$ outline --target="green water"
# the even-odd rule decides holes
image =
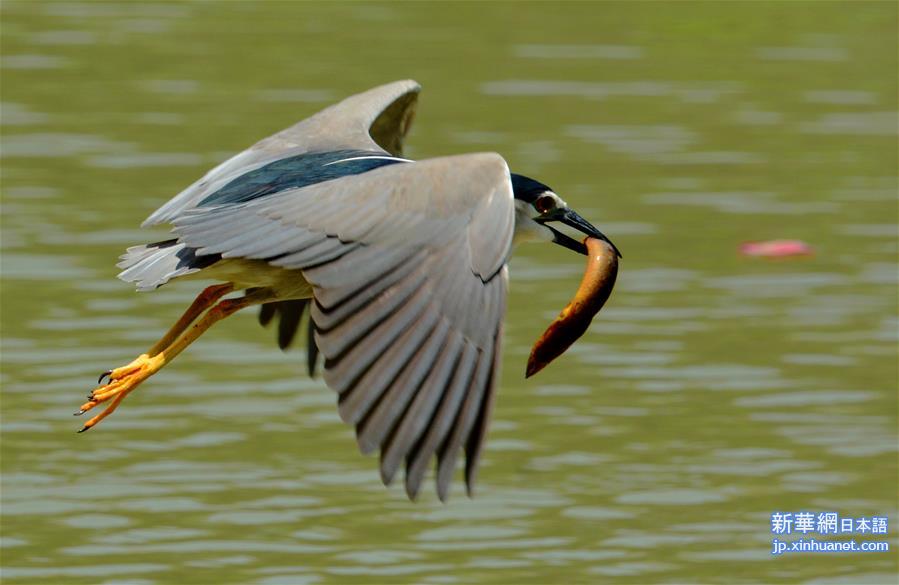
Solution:
[[[897,571],[897,75],[895,2],[545,4],[85,3],[3,2],[2,19],[2,575],[3,583],[682,583],[895,583]],[[225,157],[355,91],[409,76],[425,86],[406,154],[414,158],[481,150],[500,151],[515,170],[540,178],[613,239],[624,253],[618,288],[581,343],[532,381],[522,378],[529,346],[576,288],[583,260],[558,247],[523,246],[514,257],[503,375],[476,498],[468,501],[457,482],[449,504],[439,504],[431,486],[418,503],[408,503],[400,486],[381,487],[374,459],[361,457],[334,407],[334,394],[319,381],[305,378],[301,351],[282,354],[249,313],[223,323],[133,395],[100,428],[80,436],[72,413],[102,370],[125,363],[157,339],[199,289],[195,282],[140,295],[115,279],[114,261],[124,247],[166,234],[137,229],[149,212]],[[831,510],[849,517],[887,515],[892,553],[771,555],[770,513]],[[739,256],[740,242],[779,238],[801,238],[816,248],[813,257],[769,261]]]

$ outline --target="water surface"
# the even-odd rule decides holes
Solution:
[[[3,2],[2,47],[2,576],[4,583],[408,583],[895,582],[897,554],[770,556],[770,512],[812,510],[855,516],[890,515],[890,542],[897,545],[897,279],[896,4],[887,3],[392,4]],[[560,248],[522,247],[514,259],[502,382],[476,497],[469,501],[458,485],[445,506],[429,490],[415,505],[379,484],[375,459],[361,458],[322,381],[306,379],[301,351],[282,354],[249,313],[220,324],[93,432],[78,436],[71,413],[101,371],[125,362],[154,342],[198,291],[190,282],[139,295],[115,279],[114,260],[124,247],[166,235],[136,227],[152,210],[225,157],[352,92],[410,76],[425,86],[407,154],[414,158],[481,150],[502,152],[514,170],[539,177],[615,240],[625,255],[612,301],[578,345],[532,381],[522,378],[529,346],[576,288],[583,261]],[[816,247],[815,256],[774,262],[738,256],[741,241],[798,238]]]

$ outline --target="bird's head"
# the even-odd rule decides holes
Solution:
[[[548,224],[554,222],[566,225],[588,236],[600,239],[612,246],[618,256],[622,256],[617,248],[604,234],[573,210],[549,187],[529,177],[512,173],[511,178],[516,209],[515,242],[530,241],[550,241],[585,255],[587,254],[587,248],[583,243],[565,234]]]

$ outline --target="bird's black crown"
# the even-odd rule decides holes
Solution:
[[[539,182],[529,177],[513,173],[511,173],[511,180],[514,197],[519,200],[529,203],[533,203],[538,196],[547,191],[553,190],[546,185]]]

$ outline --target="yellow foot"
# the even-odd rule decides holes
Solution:
[[[88,402],[84,403],[74,415],[80,415],[100,404],[112,399],[110,405],[99,414],[88,420],[78,432],[83,432],[90,429],[112,413],[126,396],[141,383],[161,368],[164,363],[164,357],[160,354],[150,358],[147,354],[143,354],[127,365],[107,372],[100,376],[100,381],[108,377],[108,383],[93,390],[88,396]]]

